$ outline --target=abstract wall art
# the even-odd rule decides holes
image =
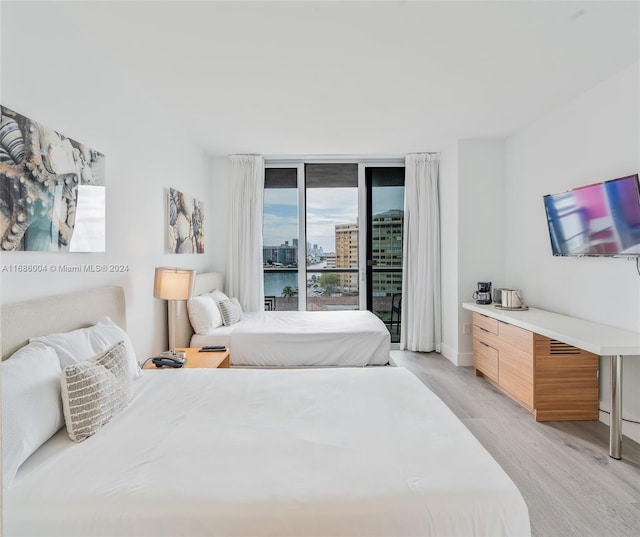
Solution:
[[[204,203],[195,199],[171,187],[168,192],[168,247],[169,253],[204,253]]]
[[[101,252],[105,252],[105,156],[96,150],[69,138],[47,127],[4,106],[0,106],[0,248],[4,251]]]

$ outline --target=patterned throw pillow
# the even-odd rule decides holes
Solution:
[[[231,299],[222,300],[218,303],[222,316],[224,325],[229,326],[236,323],[240,321],[241,317],[242,309],[237,299],[233,298]]]
[[[62,371],[61,382],[63,409],[67,431],[70,438],[76,442],[80,442],[93,435],[117,413],[127,406],[133,395],[133,382],[129,372],[126,348],[122,340],[95,357],[89,360],[68,366]]]

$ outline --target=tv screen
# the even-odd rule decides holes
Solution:
[[[544,200],[553,256],[640,256],[640,186],[637,174],[581,187],[560,193],[544,196]]]

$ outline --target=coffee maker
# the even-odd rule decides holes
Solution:
[[[477,290],[473,293],[473,297],[476,301],[477,304],[491,304],[492,300],[491,295],[491,282],[477,282]]]

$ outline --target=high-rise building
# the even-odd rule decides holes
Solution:
[[[377,261],[376,268],[380,269],[385,267],[394,268],[402,268],[402,258],[403,230],[404,212],[400,210],[391,210],[386,212],[373,215],[372,220],[372,259]],[[402,272],[385,272],[376,270],[373,277],[373,296],[386,296],[402,292]]]
[[[334,252],[330,252],[325,254],[324,255],[326,263],[326,268],[336,268],[336,255]]]
[[[263,265],[270,265],[279,264],[285,266],[297,265],[297,239],[292,239],[295,241],[292,247],[287,240],[279,246],[263,246]]]
[[[390,210],[383,213],[375,214],[372,218],[372,259],[377,261],[376,270],[373,275],[373,296],[389,296],[402,291],[402,271],[392,271],[386,272],[380,269],[387,267],[391,269],[400,269],[402,265],[402,253],[404,212],[400,210]],[[359,236],[357,223],[335,225],[335,236],[336,248],[335,267],[340,268],[358,268],[358,242]],[[344,291],[357,292],[358,288],[358,274],[354,273],[338,274],[339,285]]]
[[[349,223],[335,225],[336,264],[336,268],[358,268],[358,223]],[[342,273],[338,274],[338,284],[344,292],[358,292],[358,271],[351,273]]]

